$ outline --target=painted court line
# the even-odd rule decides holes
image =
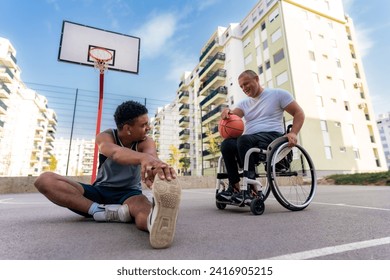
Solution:
[[[340,253],[372,247],[383,245],[387,245],[390,244],[390,237],[382,238],[364,241],[352,243],[336,246],[327,247],[318,249],[305,251],[291,254],[282,255],[270,258],[267,260],[303,260],[315,258]]]
[[[363,206],[355,205],[351,205],[340,203],[328,203],[316,202],[312,202],[312,204],[326,205],[333,206],[345,207],[354,208],[358,208],[372,210],[390,211],[390,209],[388,208],[381,208],[373,207]]]
[[[16,205],[15,204],[21,205],[38,204],[52,204],[48,202],[23,202],[11,201],[15,199],[13,198],[8,198],[6,199],[0,199],[0,204],[12,204]]]

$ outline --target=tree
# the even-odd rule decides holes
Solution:
[[[55,156],[53,155],[51,155],[49,161],[50,162],[49,165],[49,170],[52,171],[56,170],[58,161],[57,160]]]
[[[218,160],[217,155],[220,151],[220,138],[216,136],[213,135],[213,132],[211,128],[210,127],[210,123],[207,127],[206,134],[208,138],[208,147],[207,151],[213,156],[212,159],[213,164],[215,172],[216,174],[217,170],[217,162]]]
[[[190,168],[191,163],[190,158],[186,156],[188,155],[186,153],[183,158],[182,156],[179,161],[181,166],[184,170],[184,174],[187,174],[188,170],[189,166]]]
[[[175,170],[179,170],[180,166],[180,162],[179,159],[180,153],[178,148],[173,145],[170,145],[169,150],[170,150],[169,159],[167,161],[168,164],[172,166]]]

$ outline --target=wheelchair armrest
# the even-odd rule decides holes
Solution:
[[[286,136],[282,136],[277,138],[268,145],[267,150],[270,151],[277,145],[281,144],[282,143],[288,142],[288,140]]]

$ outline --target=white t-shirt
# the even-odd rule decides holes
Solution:
[[[244,134],[252,134],[260,132],[269,132],[274,131],[284,133],[283,120],[283,116],[284,108],[295,100],[288,91],[281,89],[270,89],[268,88],[263,90],[263,91],[258,98],[253,98],[249,97],[238,102],[237,107],[243,111],[245,122],[245,129]]]

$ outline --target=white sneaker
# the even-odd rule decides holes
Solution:
[[[178,183],[177,179],[173,179],[170,181],[162,180],[156,175],[152,190],[153,192],[153,202],[151,211],[148,217],[147,223],[150,236],[150,243],[153,248],[161,249],[169,247],[173,241],[178,213],[181,196],[181,188]]]
[[[105,205],[99,205],[99,209],[100,208],[105,210],[97,212],[93,215],[94,220],[96,221],[103,222],[122,222],[126,223],[131,222],[132,218],[131,218],[127,204],[119,205],[121,204],[109,204]]]

